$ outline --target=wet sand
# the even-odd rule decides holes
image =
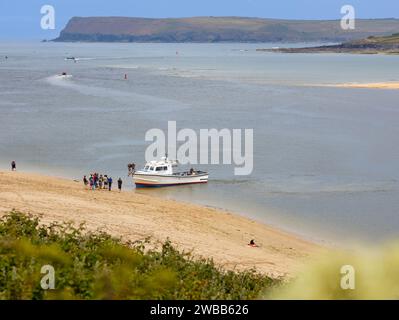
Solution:
[[[379,82],[375,83],[349,83],[322,85],[325,86],[333,87],[352,88],[358,88],[379,89],[386,89],[395,90],[399,89],[399,82]]]
[[[0,215],[15,209],[26,213],[41,214],[44,223],[55,221],[73,221],[77,223],[85,222],[89,230],[99,229],[125,240],[142,240],[150,236],[154,244],[169,238],[179,249],[192,251],[194,255],[214,259],[216,263],[227,269],[247,269],[255,267],[259,271],[274,277],[294,275],[305,262],[324,249],[319,246],[282,231],[243,217],[219,210],[135,193],[131,191],[124,192],[101,190],[92,191],[85,188],[81,182],[29,173],[0,171]],[[255,239],[259,247],[253,248],[247,245],[251,239]]]

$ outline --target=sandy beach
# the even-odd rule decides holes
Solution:
[[[254,267],[259,271],[274,277],[291,276],[311,257],[322,250],[319,246],[289,234],[243,217],[220,210],[137,194],[132,191],[121,192],[100,190],[92,191],[86,189],[81,182],[29,173],[0,171],[0,215],[14,209],[33,214],[41,214],[45,223],[56,221],[73,221],[77,223],[85,222],[89,230],[99,229],[126,240],[139,240],[148,237],[155,243],[169,238],[179,249],[192,251],[195,256],[211,257],[226,269],[246,269]],[[250,239],[255,239],[259,247],[253,248],[247,245]]]
[[[395,90],[399,89],[399,82],[378,82],[376,83],[344,83],[338,84],[324,85],[327,86],[331,87],[352,88],[359,88],[378,89],[382,89]]]

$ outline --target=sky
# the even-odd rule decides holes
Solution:
[[[0,0],[0,39],[14,40],[23,39],[54,39],[64,27],[70,18],[74,16],[122,16],[159,18],[170,17],[215,16],[236,16],[295,19],[341,19],[341,7],[348,4],[354,6],[357,18],[399,18],[399,0],[139,0],[22,0]],[[55,30],[43,30],[40,25],[42,17],[40,10],[43,5],[52,5],[55,10]]]

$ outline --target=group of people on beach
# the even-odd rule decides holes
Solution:
[[[110,191],[112,190],[113,178],[109,176],[96,173],[92,173],[88,179],[86,175],[84,175],[83,180],[84,185],[89,187],[91,190],[102,189],[107,189]],[[121,178],[119,178],[117,182],[118,184],[118,190],[122,192],[122,186],[123,182]]]
[[[103,189],[107,189],[112,192],[112,188],[113,180],[111,176],[95,173],[91,173],[88,179],[84,174],[83,180],[84,186],[89,188],[90,190]],[[123,182],[120,177],[117,182],[119,192],[123,191],[122,190],[122,186]],[[248,244],[249,247],[253,247],[255,248],[259,247],[255,242],[255,240],[251,240]],[[16,172],[16,162],[12,160],[11,165],[11,170]],[[133,173],[135,168],[134,164],[129,164],[128,169],[129,167],[129,173]]]

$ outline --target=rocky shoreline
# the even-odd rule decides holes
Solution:
[[[329,45],[312,47],[290,48],[257,49],[257,51],[269,52],[292,53],[336,53],[359,54],[386,54],[399,55],[399,34],[395,34],[387,37],[370,37],[366,39],[348,42],[336,45]]]

